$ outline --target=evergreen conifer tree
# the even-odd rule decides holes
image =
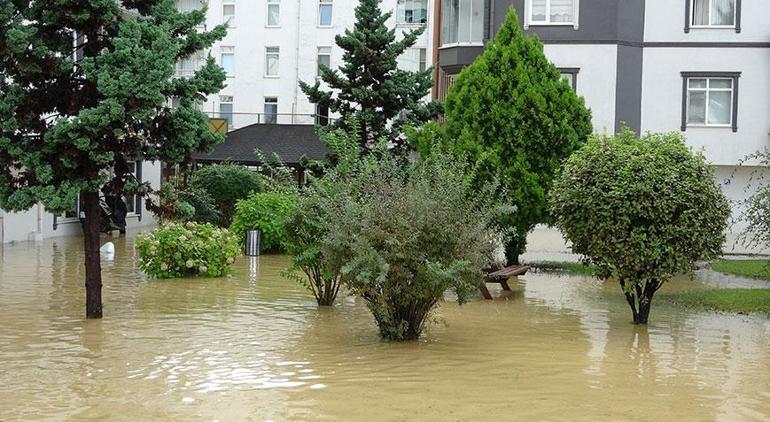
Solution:
[[[397,60],[407,49],[413,46],[417,39],[424,31],[425,27],[403,33],[403,38],[397,41],[395,30],[387,28],[386,21],[391,17],[391,13],[383,13],[380,7],[380,0],[361,0],[355,11],[356,20],[353,29],[335,37],[336,44],[343,50],[343,63],[337,71],[321,65],[320,76],[326,87],[322,87],[319,80],[312,85],[300,81],[300,87],[312,103],[344,116],[335,122],[336,127],[345,128],[345,122],[354,116],[358,123],[362,147],[368,149],[373,143],[382,138],[388,139],[398,147],[403,147],[405,143],[399,132],[399,127],[405,124],[418,125],[431,119],[440,111],[439,104],[432,102],[425,103],[421,100],[429,93],[432,86],[431,69],[416,72],[397,69]]]
[[[536,38],[523,36],[515,10],[511,8],[495,38],[488,43],[483,53],[470,65],[463,69],[449,90],[446,101],[446,140],[457,153],[479,163],[482,177],[500,180],[502,192],[509,197],[518,210],[501,223],[513,231],[506,247],[506,257],[510,263],[518,263],[518,257],[525,249],[527,233],[538,223],[548,222],[547,208],[547,193],[564,160],[584,143],[592,132],[591,113],[567,82],[563,81],[557,68],[544,56],[542,43]]]
[[[102,315],[101,291],[102,285],[99,251],[101,216],[99,192],[111,172],[110,182],[136,192],[146,192],[148,187],[139,185],[128,169],[128,161],[138,159],[180,162],[195,151],[221,141],[221,136],[208,133],[206,116],[197,109],[196,102],[222,89],[225,74],[210,57],[192,78],[174,78],[175,62],[205,48],[224,36],[226,27],[220,26],[207,33],[195,29],[206,20],[204,10],[182,13],[177,11],[173,0],[0,0],[0,208],[11,211],[23,211],[41,202],[49,212],[61,213],[72,209],[79,197],[85,213],[84,234],[86,289],[86,317],[99,319]],[[172,97],[178,101],[179,107],[169,108]]]

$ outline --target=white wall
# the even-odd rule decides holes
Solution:
[[[552,63],[561,68],[580,68],[577,78],[577,93],[585,98],[586,105],[592,110],[592,120],[595,133],[602,134],[613,134],[615,124],[615,102],[617,67],[617,45],[562,45],[546,44],[544,48],[545,54]]]
[[[10,212],[4,212],[3,217],[0,221],[3,225],[2,232],[2,242],[24,241],[42,238],[78,235],[82,233],[81,225],[77,219],[66,220],[58,219],[58,224],[56,230],[53,226],[54,219],[53,214],[45,211],[41,206],[37,205],[28,211],[16,213]],[[144,161],[142,165],[142,180],[150,182],[153,189],[158,189],[160,185],[161,167],[159,163]],[[127,229],[130,230],[134,228],[156,224],[155,218],[146,208],[142,200],[142,211],[141,222],[138,215],[128,215],[127,220]]]
[[[679,131],[681,126],[682,100],[682,71],[713,71],[740,72],[737,120],[738,132],[723,127],[699,128],[688,127],[685,134],[688,144],[695,149],[704,151],[707,159],[717,165],[733,165],[748,154],[770,146],[770,82],[770,48],[662,48],[648,47],[644,49],[642,100],[642,131]]]
[[[692,28],[688,34],[684,32],[685,3],[681,0],[646,0],[645,7],[645,25],[644,38],[646,42],[680,42],[684,41],[697,42],[715,41],[720,42],[770,42],[770,0],[742,0],[741,33],[736,33],[734,28],[726,29],[710,29]]]
[[[292,121],[290,116],[279,117],[279,123],[312,124],[315,108],[297,86],[299,79],[312,84],[315,80],[317,65],[317,47],[332,47],[331,68],[337,68],[342,62],[342,51],[334,42],[335,35],[341,34],[355,22],[354,10],[358,0],[334,0],[332,27],[318,27],[318,0],[281,1],[280,27],[266,27],[267,1],[235,0],[236,10],[235,25],[229,29],[226,37],[211,48],[210,52],[219,62],[220,46],[231,46],[235,48],[235,76],[227,79],[225,88],[217,95],[212,95],[203,107],[204,111],[216,114],[219,110],[219,95],[233,96],[233,109],[235,113],[264,113],[264,97],[278,97],[278,113],[309,115],[304,117],[297,117]],[[280,77],[265,77],[265,50],[267,46],[280,46]],[[428,25],[414,47],[426,48],[428,68],[432,65],[431,43],[433,34],[431,29],[433,1],[428,1]],[[222,0],[210,0],[206,27],[212,27],[222,22]],[[256,115],[235,115],[233,126],[237,128],[256,122]],[[381,5],[384,11],[396,12],[396,0],[384,0]],[[408,25],[397,25],[397,34],[415,27]],[[392,27],[396,27],[395,16],[389,22]]]

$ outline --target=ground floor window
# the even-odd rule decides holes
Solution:
[[[737,102],[739,73],[719,72],[712,73],[694,72],[683,72],[682,117],[682,131],[689,127],[730,127],[737,132]]]

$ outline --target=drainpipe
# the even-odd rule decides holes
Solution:
[[[431,95],[434,100],[438,98],[439,70],[439,46],[441,41],[440,37],[441,33],[440,32],[441,24],[442,0],[434,0],[433,27],[433,83]]]
[[[297,2],[297,26],[296,49],[295,74],[294,93],[294,101],[292,107],[292,115],[291,120],[293,125],[295,122],[295,117],[297,113],[298,104],[299,86],[300,48],[301,26],[301,12],[302,2]]]

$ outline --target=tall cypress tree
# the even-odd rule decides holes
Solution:
[[[85,212],[84,235],[86,286],[86,317],[99,319],[102,315],[101,289],[102,284],[99,254],[101,214],[98,192],[112,172],[111,182],[145,192],[129,172],[127,162],[134,159],[181,161],[197,150],[221,141],[221,137],[207,132],[207,117],[196,109],[195,102],[223,88],[224,74],[211,57],[193,77],[174,79],[175,62],[208,46],[225,35],[225,27],[218,27],[208,33],[195,30],[205,19],[204,10],[184,14],[177,11],[173,0],[0,0],[0,208],[21,212],[41,202],[49,212],[59,213],[69,211],[79,198]],[[178,99],[179,107],[173,109],[168,106],[172,98]]]
[[[535,37],[527,37],[522,34],[516,12],[512,7],[495,38],[487,44],[484,52],[470,65],[463,69],[449,90],[446,100],[446,124],[447,140],[455,151],[479,163],[481,174],[501,182],[501,194],[506,194],[517,207],[517,212],[507,217],[503,224],[512,230],[512,234],[506,246],[506,257],[510,263],[518,263],[519,256],[525,249],[527,233],[537,224],[548,222],[547,195],[552,183],[564,160],[584,143],[592,132],[591,115],[584,102],[560,76],[559,70],[544,56],[542,43]]]
[[[440,111],[440,105],[434,102],[423,103],[422,99],[429,93],[432,86],[431,69],[415,72],[397,69],[397,60],[407,49],[413,46],[417,39],[424,31],[425,27],[403,33],[402,39],[397,41],[395,30],[387,27],[386,22],[393,14],[381,12],[380,0],[361,0],[355,11],[356,20],[353,29],[335,37],[336,44],[343,50],[343,63],[337,71],[321,65],[320,75],[328,90],[317,80],[313,86],[301,81],[299,86],[312,102],[347,117],[355,117],[358,123],[362,145],[365,150],[382,137],[403,148],[405,142],[399,135],[399,127],[405,124],[418,125],[431,119]],[[335,121],[335,127],[345,127],[345,119]]]

